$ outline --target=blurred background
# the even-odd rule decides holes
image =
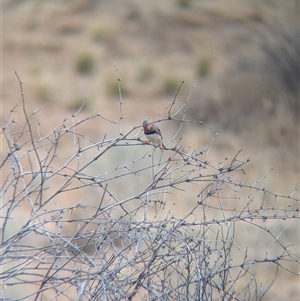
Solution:
[[[14,0],[2,0],[2,74],[1,121],[5,119],[8,113],[15,104],[22,104],[19,85],[15,74],[15,70],[23,81],[26,102],[29,113],[41,108],[38,116],[42,134],[47,134],[60,125],[86,102],[79,116],[83,118],[94,112],[102,112],[107,118],[119,119],[119,89],[117,77],[121,78],[121,84],[125,132],[141,124],[144,119],[154,119],[171,103],[180,84],[185,81],[178,95],[178,102],[182,103],[191,95],[187,108],[187,119],[201,120],[212,128],[185,125],[181,133],[182,145],[198,149],[210,143],[215,134],[219,133],[213,144],[210,155],[211,160],[216,162],[226,157],[232,157],[242,148],[243,158],[250,156],[251,162],[246,171],[246,180],[250,185],[268,173],[262,184],[275,193],[290,195],[299,184],[299,2],[292,0],[241,1],[237,0],[166,0],[162,1],[142,0],[70,0],[60,1],[34,0],[30,1]],[[95,120],[82,125],[81,130],[97,141],[101,140],[106,133],[111,137],[116,137],[120,128],[107,125],[100,126]],[[160,126],[166,145],[178,128],[178,123],[162,122]],[[289,294],[291,301],[296,293],[292,288]],[[23,115],[20,106],[16,111],[17,116]],[[66,157],[75,150],[66,148]]]
[[[51,128],[59,125],[65,117],[76,111],[87,100],[83,110],[85,115],[95,111],[115,118],[119,108],[119,92],[115,68],[118,67],[124,105],[124,115],[128,115],[125,123],[129,129],[147,119],[154,119],[172,100],[181,82],[185,82],[178,96],[179,101],[183,101],[192,93],[186,118],[200,120],[215,128],[208,134],[221,133],[216,142],[221,156],[228,155],[242,148],[251,158],[263,174],[274,168],[269,178],[283,193],[288,193],[298,185],[299,124],[299,2],[291,0],[245,1],[234,0],[224,1],[176,0],[154,1],[121,0],[109,1],[102,0],[40,1],[3,0],[2,5],[3,14],[2,61],[2,119],[13,105],[20,102],[20,92],[14,71],[18,73],[23,82],[27,108],[33,112],[39,107],[42,114],[50,113],[56,117],[42,119],[43,124]],[[187,139],[186,143],[196,147],[209,143],[205,127],[202,132],[193,128],[186,128],[182,138]],[[88,129],[90,134],[99,137],[108,130],[93,126]],[[164,128],[163,122],[161,126],[166,141],[171,124]]]

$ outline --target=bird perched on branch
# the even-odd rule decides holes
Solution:
[[[143,144],[148,144],[151,142],[158,145],[161,150],[165,149],[164,148],[163,141],[162,143],[163,138],[161,134],[160,130],[157,125],[153,124],[150,124],[148,120],[145,120],[143,123],[143,127],[144,133],[146,137],[149,140],[143,141]]]

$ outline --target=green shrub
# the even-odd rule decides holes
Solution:
[[[120,91],[119,90],[119,84],[120,86],[122,96],[126,96],[129,93],[127,88],[123,80],[119,82],[116,76],[108,75],[105,81],[105,87],[106,93],[110,96],[119,96]]]
[[[178,5],[179,6],[183,8],[189,8],[191,5],[191,0],[179,0],[177,1]]]
[[[177,91],[179,87],[182,82],[176,75],[167,75],[163,80],[163,89],[164,93],[169,94],[173,94]]]
[[[95,62],[94,58],[92,54],[88,52],[83,52],[79,54],[79,55],[76,62],[76,69],[79,73],[84,74],[91,74],[95,68]]]
[[[204,77],[208,75],[211,70],[212,64],[213,59],[211,55],[207,54],[208,55],[203,55],[199,60],[197,66],[197,75],[200,77]]]
[[[142,82],[148,81],[149,80],[153,78],[155,73],[153,66],[149,64],[148,64],[140,67],[138,73],[138,80]]]
[[[107,35],[107,31],[103,28],[99,27],[92,29],[91,33],[91,37],[93,41],[99,43],[106,39]]]

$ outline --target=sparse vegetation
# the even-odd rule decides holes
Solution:
[[[106,29],[102,27],[98,26],[99,27],[93,27],[95,28],[91,29],[91,35],[92,41],[97,42],[97,43],[104,42],[107,37],[108,34]]]
[[[185,8],[189,8],[191,5],[191,0],[177,0],[179,6]]]
[[[138,80],[142,82],[146,82],[154,78],[155,74],[155,72],[154,67],[150,64],[145,64],[141,66],[138,71]]]
[[[108,74],[105,81],[105,86],[107,95],[114,97],[118,97],[121,91],[122,97],[123,96],[128,96],[129,92],[126,85],[126,76],[124,77],[118,81],[118,80],[114,74]],[[121,85],[120,87],[120,82],[122,82],[122,84]],[[121,90],[120,89],[121,86],[122,86]]]
[[[78,98],[72,101],[68,106],[68,110],[72,112],[73,113],[78,112],[76,111],[86,112],[90,111],[93,105],[92,106],[93,100],[91,99],[86,99],[78,97]]]
[[[79,73],[84,74],[90,74],[94,71],[95,67],[95,61],[93,55],[89,52],[85,51],[83,52],[82,52],[78,55],[76,63],[76,69]]]
[[[182,82],[178,76],[171,74],[167,74],[169,75],[164,76],[163,81],[163,93],[165,93],[171,95],[175,93],[178,89],[180,85]]]
[[[32,66],[31,66],[30,70],[30,74],[34,76],[35,78],[39,78],[40,77],[42,73],[42,69],[40,65],[34,65]]]
[[[210,55],[204,55],[198,60],[197,69],[197,74],[199,77],[203,77],[207,76],[210,72],[212,67],[213,57]]]
[[[34,87],[36,100],[37,98],[40,103],[47,103],[49,104],[54,102],[53,97],[51,89],[52,88],[48,86],[47,83],[37,81],[36,85]]]

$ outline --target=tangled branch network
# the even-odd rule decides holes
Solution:
[[[261,300],[267,295],[276,279],[283,273],[296,277],[299,258],[297,245],[291,244],[285,232],[294,230],[299,217],[297,191],[289,195],[279,195],[260,187],[260,179],[252,184],[245,184],[242,179],[245,175],[244,169],[250,158],[239,159],[243,155],[239,151],[231,157],[215,162],[210,156],[210,151],[214,146],[214,137],[211,143],[196,150],[181,145],[180,134],[184,125],[190,124],[198,129],[206,125],[200,121],[188,120],[186,110],[189,97],[181,105],[176,94],[173,101],[159,114],[155,122],[160,125],[171,124],[177,128],[170,141],[163,141],[166,148],[162,151],[154,145],[142,146],[142,125],[138,125],[123,133],[126,120],[122,114],[123,101],[120,95],[120,115],[115,121],[96,113],[79,120],[79,110],[55,129],[47,133],[38,118],[39,112],[28,113],[21,81],[17,75],[20,84],[22,104],[22,112],[18,112],[18,105],[11,109],[2,125],[3,151],[1,161],[1,300]],[[107,131],[98,142],[84,131],[84,126],[97,123],[98,128],[118,127],[118,132],[114,137]],[[264,277],[267,272],[270,278]]]

